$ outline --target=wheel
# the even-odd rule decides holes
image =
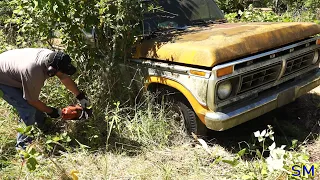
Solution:
[[[172,106],[171,105],[171,109],[173,112],[173,118],[177,123],[179,126],[179,128],[183,130],[186,134],[190,135],[193,133],[197,135],[204,136],[206,136],[207,130],[206,126],[200,121],[196,114],[193,110],[191,106],[185,102],[175,99]]]
[[[206,136],[208,130],[204,124],[203,124],[194,111],[192,107],[188,101],[182,93],[177,91],[177,90],[166,87],[156,87],[150,92],[154,92],[155,98],[156,103],[165,105],[169,112],[169,115],[172,116],[175,122],[183,132],[189,135],[193,133],[201,137],[202,136]]]

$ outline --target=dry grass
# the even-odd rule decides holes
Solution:
[[[7,104],[4,103],[0,101],[0,170],[5,167],[10,165],[10,162],[8,162],[15,153],[14,149],[16,133],[15,130],[17,127],[17,120],[16,116],[12,115],[6,108],[8,108]]]
[[[79,179],[150,179],[151,177],[154,179],[213,179],[230,178],[231,174],[227,172],[231,170],[228,164],[213,165],[213,157],[207,155],[201,146],[188,143],[180,146],[166,149],[143,150],[143,153],[136,156],[130,156],[123,154],[118,154],[107,152],[95,152],[97,153],[83,151],[76,153],[66,153],[59,157],[52,159],[55,161],[69,174],[74,170],[80,171],[78,175]],[[40,179],[60,179],[62,172],[47,159],[40,160],[41,166],[33,173],[28,172],[24,167],[21,173],[21,178]],[[13,173],[10,175],[6,173],[19,172],[20,168],[20,163],[13,163],[12,168],[4,169],[2,172],[2,178],[18,177]],[[233,155],[228,153],[220,146],[213,146],[209,149],[218,156],[230,157]]]
[[[93,155],[88,156],[91,162],[98,162],[94,165],[89,167],[90,169],[86,168],[87,160],[78,160],[78,155],[74,156],[66,155],[66,157],[74,160],[73,168],[80,171],[79,177],[82,179],[88,179],[91,177],[95,177],[95,179],[102,179],[106,177],[109,179],[150,179],[151,176],[155,179],[184,179],[189,178],[207,179],[211,179],[213,175],[222,176],[224,171],[219,168],[226,169],[228,167],[216,167],[210,168],[210,160],[211,160],[200,146],[192,147],[192,144],[186,144],[181,146],[168,149],[159,150],[145,150],[145,152],[137,156],[132,157],[120,154],[112,154],[112,153]],[[217,152],[217,155],[226,156],[231,156],[219,146],[209,148]],[[93,174],[89,172],[97,172],[97,174]]]

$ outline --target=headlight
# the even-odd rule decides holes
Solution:
[[[226,81],[225,81],[219,84],[217,90],[217,94],[219,98],[219,99],[223,100],[229,97],[232,91],[232,85],[230,81],[228,80]]]
[[[313,58],[312,64],[316,64],[314,63],[318,62],[319,58],[319,50],[316,50],[315,53],[314,60]]]

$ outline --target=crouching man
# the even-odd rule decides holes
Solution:
[[[0,54],[0,91],[2,91],[3,96],[2,98],[16,109],[20,117],[20,122],[24,123],[28,126],[38,124],[39,126],[44,124],[44,118],[45,114],[52,118],[59,118],[61,115],[61,110],[57,108],[47,106],[46,104],[39,100],[39,97],[41,89],[44,85],[45,80],[50,77],[57,76],[67,89],[71,91],[80,102],[81,106],[85,108],[90,105],[88,100],[82,92],[80,92],[75,83],[69,76],[74,74],[76,72],[76,68],[71,63],[71,58],[62,52],[55,52],[48,49],[26,48],[24,49],[17,49],[8,51]],[[25,149],[28,144],[31,140],[30,138],[18,132],[16,148],[20,148]]]

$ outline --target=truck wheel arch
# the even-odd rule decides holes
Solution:
[[[181,93],[181,95],[191,106],[198,117],[202,122],[204,125],[205,123],[205,114],[208,110],[208,107],[201,105],[194,96],[188,89],[178,82],[177,81],[162,77],[161,77],[152,76],[148,77],[146,82],[145,85],[146,90],[149,90],[154,92],[159,88],[163,88],[170,91]]]

